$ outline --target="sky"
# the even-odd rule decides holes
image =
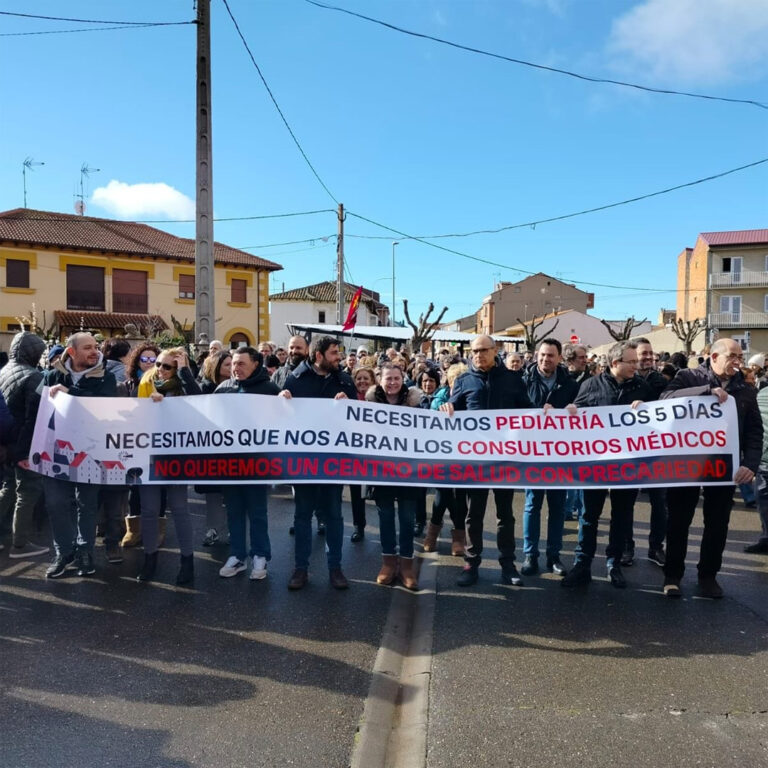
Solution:
[[[685,97],[584,80],[498,58],[505,57],[592,77],[768,104],[768,0],[326,0],[329,4],[411,31],[493,54],[489,56],[418,37],[302,0],[228,0],[229,8],[290,128],[316,174],[297,148],[234,27],[224,0],[211,0],[214,200],[215,218],[274,217],[215,222],[215,239],[283,265],[269,281],[272,293],[335,278],[338,203],[345,205],[346,280],[381,293],[383,302],[392,305],[394,249],[397,317],[402,320],[402,298],[407,298],[415,318],[432,302],[450,320],[472,314],[500,280],[516,281],[540,270],[595,294],[593,314],[608,319],[657,318],[661,307],[675,308],[676,256],[704,231],[768,228],[768,163],[645,200],[547,223],[548,219],[616,203],[715,175],[768,158],[768,108],[742,103]],[[0,85],[4,97],[0,122],[0,211],[23,206],[22,164],[26,157],[45,164],[27,170],[27,207],[73,214],[83,164],[94,170],[83,180],[88,215],[148,221],[179,236],[194,237],[194,210],[195,184],[195,28],[192,24],[78,32],[98,24],[0,16]],[[91,20],[151,22],[190,21],[195,17],[192,0],[68,0],[0,0],[0,11]],[[410,239],[504,228],[504,232],[425,240]]]

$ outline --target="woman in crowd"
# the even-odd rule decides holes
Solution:
[[[455,556],[464,556],[465,524],[467,512],[467,500],[466,489],[462,488],[455,489],[442,486],[438,486],[434,497],[431,517],[422,546],[425,552],[435,551],[443,523],[444,513],[448,509],[453,526],[451,533],[452,537],[451,554]],[[468,365],[461,363],[450,365],[446,373],[446,381],[448,392],[447,398],[457,379],[462,375],[468,372]]]
[[[211,485],[200,485],[195,487],[195,491],[205,496],[206,508],[206,531],[202,544],[207,547],[214,546],[220,539],[219,531],[223,529],[226,515],[223,492],[219,486]],[[232,376],[232,355],[230,351],[223,349],[217,352],[210,353],[205,359],[202,366],[200,381],[200,387],[203,394],[212,394],[219,385],[230,380]]]
[[[102,345],[102,353],[106,362],[106,369],[113,374],[118,384],[125,381],[127,375],[126,366],[131,354],[131,344],[124,338],[107,338]]]
[[[232,375],[232,359],[231,352],[227,350],[223,350],[220,352],[208,355],[203,363],[201,372],[200,387],[203,394],[212,394],[218,385],[230,379]]]
[[[143,342],[132,350],[127,362],[125,380],[117,384],[117,396],[137,396],[139,383],[143,375],[149,370],[153,370],[160,351],[158,346],[151,342]],[[132,486],[129,491],[129,510],[125,522],[126,531],[120,543],[123,548],[138,547],[142,543],[141,528],[141,507],[139,491],[137,486]],[[161,540],[164,533],[165,518],[161,517]]]
[[[417,381],[417,384],[425,396],[422,402],[422,407],[432,410],[439,410],[441,405],[448,401],[450,394],[450,388],[448,384],[441,385],[440,376],[437,370],[433,368],[427,368],[421,375]]]
[[[399,575],[402,583],[408,589],[414,590],[419,587],[414,566],[414,524],[417,489],[409,486],[376,486],[374,498],[378,508],[383,559],[382,566],[377,578],[377,584],[391,585]],[[369,389],[365,399],[374,402],[412,407],[419,407],[424,394],[417,388],[408,388],[405,383],[403,370],[395,364],[385,362],[381,367],[380,383]],[[399,524],[399,538],[396,531],[395,515],[395,505]]]
[[[350,542],[357,543],[363,541],[366,524],[365,503],[366,499],[363,493],[363,486],[359,485],[349,485],[352,511],[354,531],[350,538]],[[374,369],[364,365],[356,368],[352,376],[357,392],[358,400],[365,400],[367,391],[376,385]]]
[[[171,397],[202,394],[189,365],[189,361],[185,350],[181,347],[160,351],[154,370],[148,370],[141,379],[138,390],[138,397],[150,398],[161,407],[163,399]],[[191,583],[194,575],[193,562],[193,529],[187,501],[188,489],[186,485],[170,484],[165,486],[168,507],[172,513],[181,555],[181,565],[175,582],[180,585]],[[145,551],[144,562],[136,580],[144,582],[152,580],[156,571],[159,542],[158,520],[162,506],[161,499],[163,486],[154,484],[140,486],[142,517],[142,531]]]

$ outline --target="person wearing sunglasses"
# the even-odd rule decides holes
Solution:
[[[164,399],[168,397],[199,395],[201,391],[190,368],[187,354],[183,348],[179,347],[161,351],[157,357],[154,369],[150,369],[143,375],[138,388],[138,398],[151,398],[160,408]],[[167,508],[171,511],[181,554],[181,564],[176,581],[180,586],[193,581],[193,529],[188,507],[188,489],[186,485],[170,484],[165,487]],[[143,565],[136,579],[141,582],[152,581],[156,571],[159,543],[159,518],[161,510],[163,485],[154,484],[140,486],[140,494],[142,514],[142,534],[145,553]]]
[[[117,385],[117,395],[124,397],[136,397],[138,393],[138,385],[143,375],[149,370],[153,370],[160,351],[158,346],[151,342],[143,342],[132,350],[126,368],[126,379]],[[125,534],[120,542],[121,548],[129,548],[138,546],[142,544],[141,527],[141,508],[139,490],[137,486],[132,486],[129,491],[129,511],[125,519]],[[164,529],[165,518],[161,517],[161,536]]]

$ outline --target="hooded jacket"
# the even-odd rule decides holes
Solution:
[[[404,384],[399,394],[399,401],[396,405],[411,407],[420,407],[425,398],[423,391],[417,387],[408,387]],[[365,401],[386,404],[390,404],[387,399],[383,389],[380,385],[373,385],[367,391],[365,397]]]
[[[556,378],[553,387],[549,388],[545,382],[536,364],[527,369],[523,377],[526,385],[528,396],[534,406],[542,407],[547,403],[558,409],[562,409],[573,402],[579,391],[579,384],[569,374],[566,368],[561,365],[557,366],[554,373]]]
[[[43,387],[51,387],[59,383],[68,388],[68,394],[75,396],[102,397],[111,397],[116,396],[116,381],[114,375],[107,370],[106,361],[101,357],[98,363],[87,371],[75,382],[68,365],[72,362],[68,351],[65,351],[61,358],[55,363],[53,367],[43,374],[43,378],[37,389],[37,394],[41,396]]]
[[[508,370],[497,357],[494,367],[487,372],[477,369],[470,360],[468,372],[461,376],[455,381],[452,393],[448,401],[457,410],[528,409],[533,407],[527,392],[521,371]]]
[[[235,394],[242,393],[268,395],[277,395],[280,390],[278,386],[271,381],[267,369],[261,364],[247,379],[240,381],[233,379],[222,383],[215,389],[215,394]]]
[[[44,375],[37,365],[45,349],[45,342],[38,335],[28,332],[20,332],[13,338],[9,353],[9,363],[0,370],[0,389],[13,420],[8,438],[9,457],[10,461],[18,461],[28,456],[35,425],[38,399],[35,393]]]
[[[741,464],[754,472],[758,470],[762,453],[763,425],[757,401],[757,391],[754,387],[747,385],[741,373],[737,372],[724,385],[712,369],[708,359],[696,369],[680,369],[662,394],[660,400],[678,397],[692,397],[712,394],[713,389],[722,388],[734,398],[737,409]]]
[[[298,364],[294,366],[288,360],[284,365],[279,368],[272,374],[271,381],[277,385],[281,389],[285,387],[285,384],[288,378],[304,361],[299,362]]]
[[[346,394],[349,399],[357,400],[357,391],[353,381],[349,375],[337,370],[325,376],[317,373],[309,362],[305,359],[287,378],[284,388],[290,392],[295,397],[333,398],[340,393]]]

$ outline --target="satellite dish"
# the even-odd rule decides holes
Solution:
[[[83,216],[86,209],[86,205],[83,200],[77,200],[74,205],[74,209],[77,214]]]

